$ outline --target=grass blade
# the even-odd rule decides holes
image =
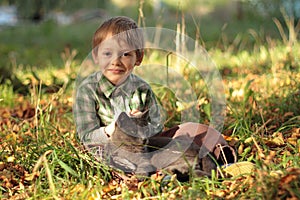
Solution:
[[[71,174],[76,177],[80,177],[79,176],[76,172],[76,171],[72,169],[72,168],[62,161],[58,159],[58,164],[67,172]]]

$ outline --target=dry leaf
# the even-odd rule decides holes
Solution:
[[[4,162],[0,162],[0,171],[2,171],[5,167],[5,163]]]
[[[284,115],[284,117],[290,117],[294,116],[294,113],[292,112],[286,112]]]
[[[250,137],[244,140],[245,145],[246,144],[248,144],[252,142],[254,140],[252,139],[254,138]]]
[[[7,158],[7,162],[10,163],[14,162],[15,158],[14,156],[10,156],[8,157]]]
[[[225,168],[222,169],[223,171],[231,176],[236,176],[245,174],[249,174],[250,173],[254,170],[255,166],[254,164],[250,162],[245,161],[243,162],[238,162],[225,167]]]
[[[271,139],[265,139],[265,144],[271,147],[279,147],[284,145],[285,143],[283,136],[281,132],[277,132],[273,134]]]

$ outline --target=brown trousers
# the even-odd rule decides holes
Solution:
[[[193,141],[197,145],[198,145],[200,149],[199,156],[201,158],[205,157],[209,152],[218,160],[223,164],[233,163],[237,161],[237,157],[234,149],[228,145],[228,144],[221,134],[215,129],[203,124],[195,123],[191,122],[187,122],[176,126],[164,131],[156,136],[161,137],[166,137],[175,139],[182,137],[186,137]]]

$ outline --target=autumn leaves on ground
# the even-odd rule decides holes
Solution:
[[[300,51],[300,44],[295,37],[293,41],[287,38],[282,41],[269,39],[265,45],[257,46],[251,50],[236,51],[212,49],[208,52],[219,68],[226,92],[226,116],[224,128],[222,133],[231,146],[236,147],[238,154],[238,161],[248,161],[256,165],[252,173],[236,176],[192,178],[187,182],[178,182],[175,176],[165,179],[159,174],[155,174],[147,179],[139,181],[133,177],[123,176],[108,167],[97,162],[84,152],[76,137],[72,114],[72,94],[74,82],[80,62],[68,49],[64,54],[65,67],[45,72],[41,69],[34,74],[30,71],[15,71],[16,75],[27,84],[30,92],[26,95],[21,95],[14,91],[10,82],[0,85],[0,195],[2,199],[99,199],[103,198],[122,199],[175,199],[179,198],[188,199],[234,199],[238,198],[251,199],[300,199]],[[206,109],[210,104],[209,98],[202,94],[197,108],[203,118],[203,123],[208,122],[210,112]],[[176,119],[176,103],[167,107]],[[55,74],[56,79],[42,74]],[[194,89],[200,92],[195,83]]]

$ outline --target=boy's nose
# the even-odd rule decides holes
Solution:
[[[115,56],[117,57],[113,58],[112,63],[114,65],[120,65],[121,63],[121,56]]]

